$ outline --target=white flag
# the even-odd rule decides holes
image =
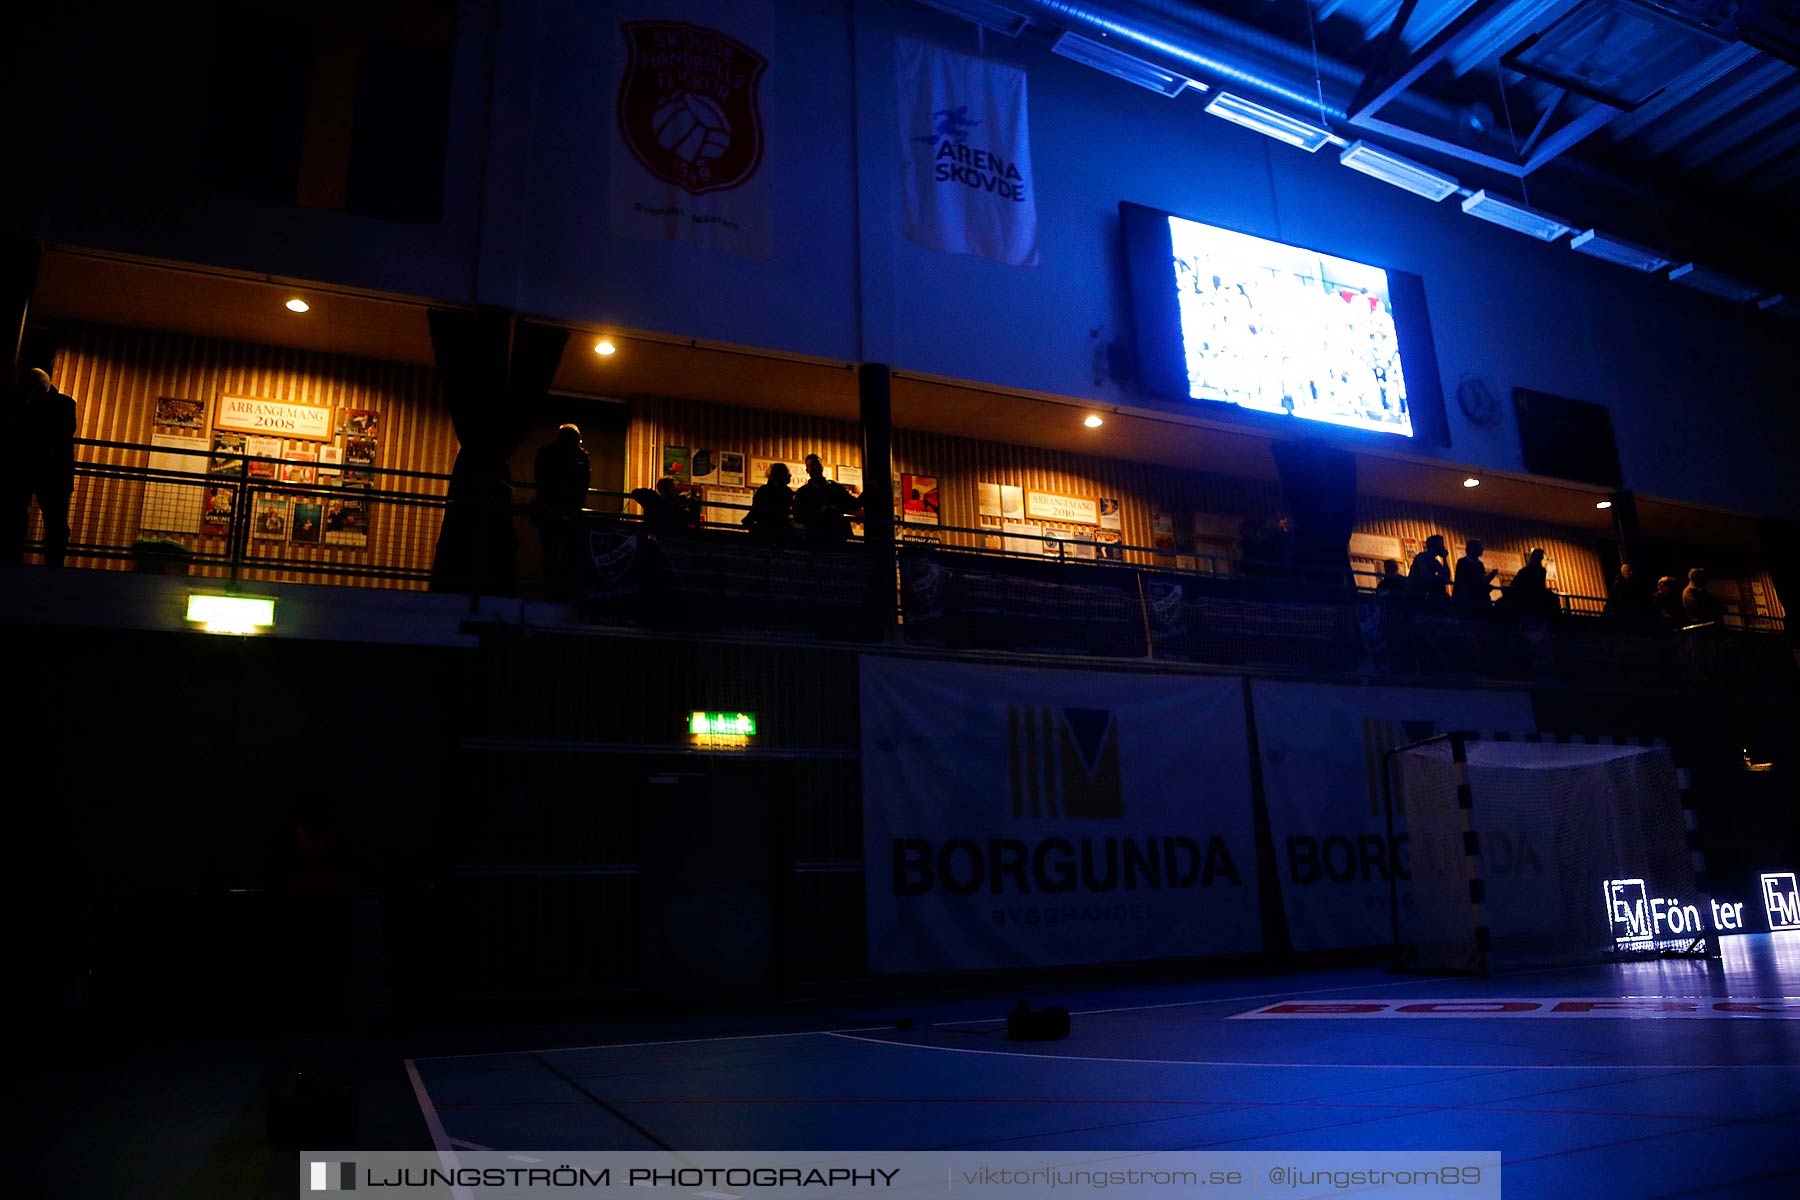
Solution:
[[[611,161],[611,218],[614,232],[643,238],[678,241],[760,260],[772,257],[769,169],[766,163],[766,125],[773,38],[773,10],[764,0],[624,0],[619,5],[617,86]]]
[[[1035,190],[1030,161],[1026,74],[1018,69],[903,38],[896,41],[905,232],[916,243],[942,252],[975,254],[1014,265],[1038,264]]]

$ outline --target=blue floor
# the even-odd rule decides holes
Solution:
[[[1800,932],[1725,939],[1720,960],[1637,963],[1522,973],[1486,979],[1419,978],[1368,971],[1034,995],[1075,1009],[1071,1037],[1050,1043],[1008,1042],[1001,1020],[945,1009],[898,1028],[891,1005],[865,1022],[811,1032],[649,1041],[414,1060],[417,1094],[439,1149],[625,1149],[850,1150],[927,1149],[1500,1150],[1506,1196],[1800,1196]],[[1314,1004],[1500,998],[1537,1002],[1540,1014],[1562,999],[1640,998],[1635,1011],[1599,1016],[1501,1014],[1450,1018],[1397,1013],[1228,1020],[1290,999]]]

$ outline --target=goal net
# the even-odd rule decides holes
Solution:
[[[1398,965],[1421,970],[1486,971],[1644,955],[1705,953],[1709,944],[1676,770],[1666,747],[1497,740],[1452,733],[1393,752],[1394,816],[1404,818],[1407,851],[1395,889]]]

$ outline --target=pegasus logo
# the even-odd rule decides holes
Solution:
[[[960,143],[966,142],[970,130],[983,122],[968,116],[968,105],[964,105],[954,108],[935,111],[932,117],[936,123],[932,133],[915,137],[915,141],[924,144],[932,144],[944,139]]]
[[[1011,812],[1014,818],[1060,817],[1090,819],[1117,819],[1124,815],[1118,741],[1119,731],[1115,713],[1106,709],[1011,706],[1007,707]]]

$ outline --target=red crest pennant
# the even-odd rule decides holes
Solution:
[[[735,188],[755,174],[763,158],[764,138],[756,88],[769,62],[744,44],[715,30],[683,22],[637,21],[621,24],[630,55],[616,104],[620,133],[638,162],[656,177],[695,195]]]

